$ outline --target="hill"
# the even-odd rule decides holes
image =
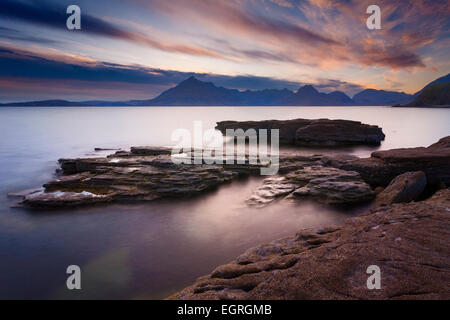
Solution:
[[[437,83],[431,86],[427,87],[410,103],[405,106],[412,107],[450,107],[450,81],[445,83]]]

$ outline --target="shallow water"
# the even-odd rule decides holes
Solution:
[[[103,155],[109,152],[93,153],[95,147],[115,147],[127,148],[134,145],[172,145],[171,134],[177,127],[192,130],[194,120],[202,120],[204,129],[213,128],[216,121],[310,118],[350,119],[381,126],[387,138],[378,148],[359,147],[337,150],[364,156],[375,150],[402,147],[427,146],[450,133],[450,109],[420,109],[377,107],[233,107],[96,108],[0,108],[0,133],[2,140],[0,147],[0,298],[162,298],[189,284],[199,276],[209,273],[218,265],[228,262],[250,247],[295,233],[300,228],[342,223],[347,217],[361,213],[364,207],[341,211],[309,202],[296,203],[280,202],[263,209],[247,208],[244,202],[258,184],[259,178],[241,181],[220,187],[217,191],[192,199],[132,205],[114,205],[72,210],[32,211],[10,207],[17,200],[6,197],[7,193],[38,186],[52,178],[57,167],[56,159],[66,157]],[[71,263],[82,267],[82,291],[73,292],[65,289],[66,269]],[[305,153],[326,152],[307,149]]]

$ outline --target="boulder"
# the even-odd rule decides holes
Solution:
[[[418,199],[424,191],[427,184],[425,172],[420,171],[414,172],[408,172],[398,176],[392,180],[390,184],[381,192],[377,196],[375,202],[376,205],[385,205],[394,203],[409,202]]]

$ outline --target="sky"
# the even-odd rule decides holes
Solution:
[[[1,0],[0,5],[0,102],[50,99],[85,100],[120,100],[152,98],[192,75],[220,86],[242,90],[256,90],[270,88],[295,90],[306,84],[313,84],[319,91],[328,92],[339,90],[351,96],[360,91],[369,88],[415,93],[429,82],[450,72],[450,8],[448,0],[413,0],[409,1],[377,0],[184,0]],[[68,30],[66,26],[67,15],[66,10],[69,5],[78,5],[81,9],[81,30]],[[377,4],[381,10],[381,30],[369,30],[366,25],[367,6]]]

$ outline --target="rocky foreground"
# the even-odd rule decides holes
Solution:
[[[172,299],[450,299],[450,189],[445,189],[437,192],[433,197],[425,201],[397,204],[375,209],[366,215],[351,219],[342,226],[330,228],[301,230],[296,235],[269,243],[249,250],[228,264],[217,267],[211,274],[200,278],[191,286],[170,297]],[[369,276],[366,271],[370,265],[377,265],[381,271],[381,289],[369,290],[366,283]]]
[[[345,155],[328,156],[320,155],[280,154],[279,174],[265,179],[246,202],[251,206],[264,206],[276,201],[300,201],[310,199],[331,205],[345,205],[370,201],[373,207],[368,214],[348,220],[344,226],[314,230],[301,230],[296,235],[251,249],[230,263],[216,268],[211,274],[197,280],[195,284],[172,296],[171,299],[348,299],[369,298],[392,299],[427,298],[450,299],[450,293],[450,153],[450,135],[427,147],[398,149],[374,152],[368,159]],[[35,208],[69,207],[102,203],[148,201],[171,197],[177,198],[202,194],[232,180],[251,175],[259,176],[261,165],[250,165],[248,155],[237,155],[244,160],[242,164],[227,165],[207,164],[204,157],[202,164],[174,164],[170,148],[136,147],[128,151],[119,151],[106,157],[70,159],[59,159],[61,168],[56,179],[47,183],[40,189],[20,194],[23,205]],[[368,290],[366,269],[370,264],[381,267],[381,290]],[[193,161],[195,149],[179,155]]]
[[[376,196],[371,210],[365,215],[350,219],[342,226],[301,230],[295,235],[250,249],[228,264],[217,267],[211,274],[200,278],[191,286],[173,295],[169,299],[450,299],[450,293],[450,182],[450,136],[427,148],[398,149],[373,153],[371,158],[362,159],[345,156],[320,159],[323,166],[335,165],[350,174],[341,177],[341,181],[358,178],[374,187]],[[304,187],[290,187],[297,170],[286,176],[275,181],[268,179],[259,196],[257,191],[254,200],[263,199],[262,203],[272,200],[274,195],[289,197],[299,192],[305,194]],[[381,271],[381,289],[369,290],[367,286],[367,267],[377,265]],[[315,184],[333,184],[334,168],[325,167],[324,176],[315,177],[304,185]],[[315,165],[306,168],[308,175],[316,175]],[[326,199],[330,197],[328,190],[320,196]],[[283,184],[285,188],[267,187]],[[428,194],[440,188],[432,195]],[[336,193],[330,198],[335,199]]]

